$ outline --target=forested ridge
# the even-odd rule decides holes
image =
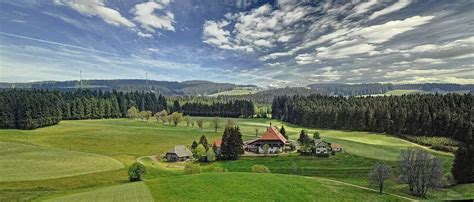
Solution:
[[[416,94],[414,95],[370,97],[338,97],[318,95],[302,96],[279,96],[274,99],[272,105],[272,117],[278,119],[295,124],[311,127],[366,131],[383,132],[393,134],[422,135],[420,136],[440,136],[452,138],[464,142],[472,141],[472,135],[474,111],[474,99],[472,94],[459,95],[455,94],[437,95],[439,94]]]
[[[67,92],[35,90],[28,91],[22,90],[5,90],[0,92],[0,104],[2,107],[0,110],[0,128],[32,129],[57,124],[60,120],[77,119],[88,119],[115,118],[126,117],[128,108],[135,106],[140,110],[152,111],[154,113],[166,109],[166,100],[164,96],[151,93],[142,93],[136,92],[132,93],[116,92],[108,92],[85,90],[79,90],[72,92]]]
[[[128,114],[127,110],[134,106],[140,111],[149,111],[153,114],[165,110],[172,112],[182,112],[186,115],[201,116],[243,117],[252,117],[254,114],[254,106],[251,101],[241,100],[222,102],[186,102],[181,106],[176,99],[174,105],[168,108],[166,99],[163,95],[150,92],[125,92],[93,90],[59,91],[35,90],[2,90],[0,96],[0,128],[32,129],[57,124],[61,120],[99,119],[104,118],[125,118]]]
[[[112,80],[84,80],[80,81],[76,80],[70,81],[48,81],[25,83],[0,83],[0,88],[11,89],[11,88],[26,89],[52,90],[67,91],[75,91],[78,89],[84,89],[108,91],[135,92],[135,91],[142,92],[152,92],[168,96],[171,95],[184,95],[201,96],[234,89],[240,87],[257,87],[253,85],[239,85],[228,83],[217,83],[208,81],[194,80],[181,82],[173,81],[163,81],[139,79],[114,79]]]

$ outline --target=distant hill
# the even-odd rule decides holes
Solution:
[[[369,83],[367,84],[311,84],[307,86],[312,89],[317,90],[325,94],[341,96],[349,96],[372,95],[382,95],[388,93],[387,95],[391,95],[391,91],[399,90],[398,93],[404,91],[399,91],[402,90],[410,90],[406,92],[418,91],[420,93],[474,93],[474,84],[469,84],[463,85],[459,84],[437,83],[411,84],[391,84]]]
[[[207,81],[203,81],[197,80],[180,82],[172,81],[163,81],[136,79],[119,79],[115,80],[83,80],[81,85],[80,81],[75,80],[71,81],[49,81],[25,83],[0,83],[0,88],[13,88],[32,89],[55,90],[67,91],[82,88],[107,91],[112,91],[112,90],[128,92],[137,91],[150,91],[166,95],[185,95],[202,96],[230,90],[237,88],[245,88],[252,87],[257,88],[253,85],[239,85],[228,83],[218,83]]]

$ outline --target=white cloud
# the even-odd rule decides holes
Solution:
[[[385,73],[384,77],[387,78],[393,78],[414,77],[438,77],[436,78],[445,77],[453,77],[450,75],[454,74],[458,74],[461,72],[469,70],[469,68],[458,68],[436,69],[423,69],[409,68],[411,69],[407,69],[396,71],[390,71]],[[467,76],[474,76],[474,75],[464,75]]]
[[[304,54],[301,54],[295,57],[296,62],[301,65],[315,63],[320,62],[320,60],[316,59],[316,56],[311,54],[307,54],[308,53]]]
[[[412,1],[413,0],[399,0],[399,1],[379,11],[373,13],[369,18],[371,20],[372,20],[381,16],[389,14],[395,12],[404,8],[409,5]]]
[[[473,49],[474,45],[474,36],[449,42],[442,44],[426,44],[413,47],[409,52],[417,53],[428,52],[435,52],[452,49],[455,48],[460,48],[464,47]]]
[[[248,52],[252,52],[254,50],[250,47],[246,46],[240,46],[235,44],[230,37],[230,32],[224,29],[224,27],[228,25],[230,23],[227,21],[222,21],[218,22],[212,21],[208,21],[204,24],[203,29],[203,42],[213,46],[215,46],[222,49],[233,50],[243,50]]]
[[[248,52],[259,51],[266,51],[273,47],[277,47],[277,43],[287,43],[295,36],[303,22],[307,22],[310,15],[316,8],[309,6],[296,6],[280,2],[276,7],[266,4],[249,11],[236,13],[229,13],[225,15],[226,19],[215,21],[207,21],[204,26],[203,37],[203,41],[208,44],[223,49],[239,50]],[[223,22],[228,22],[222,26]],[[208,31],[212,29],[213,33]],[[226,43],[221,44],[222,41]]]
[[[355,14],[361,14],[366,12],[373,6],[377,4],[378,0],[369,0],[366,2],[361,3],[355,7],[354,6],[354,10],[353,8]]]
[[[89,16],[97,16],[101,18],[106,22],[113,25],[118,26],[134,27],[135,25],[127,19],[121,15],[118,11],[111,8],[105,7],[105,0],[85,0],[87,1],[81,0],[54,0],[54,4],[60,5],[67,6],[75,10],[84,15]]]
[[[403,20],[390,21],[383,24],[360,28],[356,28],[350,29],[345,32],[340,32],[332,33],[321,37],[317,40],[327,41],[329,38],[332,45],[320,47],[316,48],[316,52],[313,59],[317,60],[346,58],[347,57],[360,54],[368,54],[370,55],[387,54],[395,51],[391,49],[387,49],[382,52],[376,51],[377,45],[388,41],[395,36],[414,29],[419,26],[430,22],[435,16],[414,16]]]
[[[139,36],[145,38],[152,38],[153,36],[152,35],[148,33],[144,33],[139,31],[137,34]]]
[[[140,4],[135,5],[131,12],[135,15],[134,21],[140,23],[143,28],[150,32],[155,32],[155,29],[162,29],[170,31],[176,31],[173,25],[174,19],[174,14],[168,11],[164,10],[170,2],[168,1],[160,1],[160,3],[154,2],[148,2]],[[157,16],[156,11],[160,11],[162,14]]]
[[[418,63],[433,64],[441,64],[446,63],[446,62],[440,59],[428,58],[419,58],[421,59],[417,59],[413,62]]]

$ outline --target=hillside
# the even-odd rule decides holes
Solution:
[[[172,81],[161,81],[137,79],[117,79],[115,80],[83,80],[81,85],[81,82],[76,80],[70,81],[49,81],[25,83],[0,83],[0,88],[15,88],[28,89],[33,88],[38,89],[51,90],[72,91],[78,89],[91,89],[96,90],[111,91],[113,90],[126,92],[143,91],[151,91],[159,94],[168,95],[184,95],[201,96],[231,90],[236,88],[253,87],[257,87],[252,85],[239,85],[228,83],[218,83],[207,81],[197,80],[180,82]]]
[[[367,180],[367,175],[374,163],[383,160],[397,170],[398,155],[403,149],[412,148],[427,149],[420,146],[392,136],[375,133],[318,129],[322,138],[330,142],[342,144],[344,148],[343,152],[329,158],[318,158],[294,154],[275,157],[244,157],[236,161],[220,161],[208,164],[201,164],[202,171],[206,174],[196,175],[186,175],[182,169],[185,164],[160,162],[155,164],[145,158],[148,170],[145,183],[155,200],[194,200],[197,196],[218,198],[224,200],[222,192],[235,191],[233,195],[227,195],[229,200],[238,200],[247,197],[262,197],[269,200],[274,200],[282,194],[300,200],[315,200],[327,197],[337,197],[344,192],[344,198],[350,201],[360,197],[369,200],[405,200],[402,198],[376,194],[354,186],[371,187]],[[184,122],[175,127],[152,120],[148,122],[128,119],[112,119],[63,121],[54,126],[32,130],[0,130],[0,142],[14,142],[18,145],[28,144],[41,145],[61,151],[70,150],[102,155],[114,158],[129,166],[138,157],[162,154],[175,145],[190,145],[193,140],[198,140],[201,135],[205,135],[210,142],[222,136],[223,127],[216,134],[209,124],[212,118],[204,118],[204,128],[202,132],[196,127],[187,127]],[[19,178],[14,181],[5,182],[0,185],[0,199],[46,199],[65,196],[59,199],[80,199],[101,198],[105,194],[120,198],[149,198],[144,195],[126,195],[123,190],[135,190],[145,194],[143,185],[131,186],[127,183],[126,170],[122,169],[65,177],[52,175],[53,179],[41,179],[24,182]],[[255,138],[255,130],[263,131],[271,123],[277,126],[284,125],[291,140],[296,140],[301,129],[306,129],[311,135],[315,130],[268,119],[233,119],[242,131],[244,141]],[[473,194],[467,191],[473,185],[463,185],[430,191],[428,199],[464,198]],[[274,173],[311,176],[319,179],[282,175],[250,174],[251,166],[256,164],[265,165]],[[410,197],[406,192],[406,186],[398,183],[394,178],[387,183],[386,192]],[[39,161],[36,166],[28,171],[28,175],[37,176],[43,172],[35,168],[47,168],[52,171],[60,169],[62,165]],[[443,160],[444,172],[449,172],[453,159],[452,154],[426,149]],[[8,156],[7,161],[29,161],[34,153],[24,153],[29,155]],[[27,176],[21,168],[9,172],[17,176]],[[85,163],[81,169],[88,169],[96,167],[96,163]],[[229,173],[213,173],[216,167],[225,168]],[[189,190],[177,195],[170,192],[162,193],[166,190]],[[267,187],[262,182],[271,182],[273,186]],[[5,153],[5,147],[0,147],[0,153]],[[242,183],[242,179],[246,179],[250,184]],[[334,183],[324,179],[329,179],[339,181]],[[227,119],[222,118],[220,122],[224,124]],[[340,182],[351,184],[346,186]],[[293,186],[296,189],[286,189]]]

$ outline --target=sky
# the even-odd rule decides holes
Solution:
[[[158,0],[152,1],[132,0],[0,0],[0,82],[23,82],[53,80],[78,80],[80,70],[84,79],[144,79],[147,73],[148,79],[173,81],[202,80],[275,87],[292,86],[303,86],[314,83],[411,83],[440,82],[470,84],[474,83],[474,0],[348,0],[307,1],[207,0]]]

